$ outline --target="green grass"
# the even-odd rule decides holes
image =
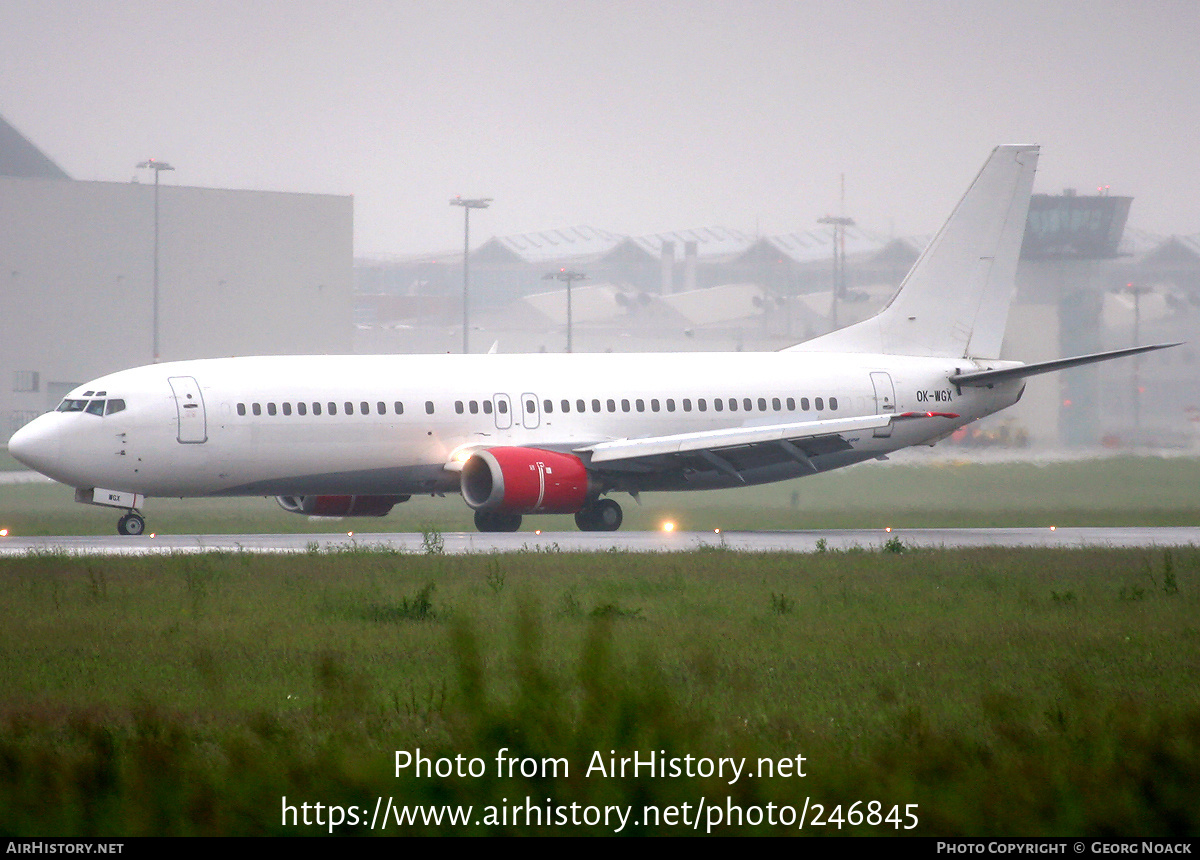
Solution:
[[[1200,827],[1193,789],[1200,779],[1200,549],[1180,550],[998,550],[745,554],[716,549],[658,555],[533,553],[463,556],[348,551],[281,556],[222,554],[157,558],[79,558],[50,554],[0,560],[0,831],[6,834],[281,833],[280,799],[371,806],[380,794],[404,803],[497,804],[501,798],[592,804],[764,803],[847,805],[857,800],[919,805],[920,834],[1197,835]],[[583,777],[591,755],[608,751],[807,759],[809,778],[742,780]],[[462,755],[493,762],[500,747],[522,756],[568,758],[569,778],[418,778],[394,772],[394,752],[419,748],[429,757]],[[533,828],[498,824],[469,832],[611,832],[611,828]],[[749,825],[714,832],[796,832]],[[664,825],[630,828],[635,832],[679,832]],[[447,825],[410,831],[463,833]]]
[[[621,495],[626,529],[657,529],[665,519],[691,530],[732,530],[912,527],[1088,525],[1093,526],[1192,525],[1200,521],[1200,459],[1116,456],[1108,459],[1051,463],[898,465],[869,464],[780,484],[712,492],[645,494],[640,505]],[[282,511],[272,499],[150,499],[146,506],[148,528],[159,533],[229,533],[418,531],[429,526],[445,532],[474,530],[470,511],[457,495],[444,498],[419,497],[396,507],[388,517],[314,521]],[[113,534],[119,511],[75,504],[71,489],[57,485],[0,485],[0,525],[15,534]],[[570,516],[526,517],[524,529],[574,530]]]

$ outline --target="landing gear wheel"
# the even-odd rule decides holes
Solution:
[[[118,534],[129,536],[134,536],[143,534],[145,530],[145,521],[142,516],[134,512],[130,512],[119,519],[117,527]]]
[[[522,520],[522,515],[499,512],[476,510],[474,516],[474,521],[477,529],[481,532],[514,532],[519,530]]]
[[[575,520],[578,527],[584,531],[615,531],[619,529],[623,521],[623,515],[622,510],[618,503],[611,499],[600,499],[585,507],[575,514]]]

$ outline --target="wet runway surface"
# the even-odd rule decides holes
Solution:
[[[0,537],[0,557],[52,552],[87,555],[127,555],[208,552],[326,552],[359,548],[414,553],[441,551],[450,554],[534,551],[547,552],[658,552],[691,551],[707,547],[752,552],[784,551],[802,553],[851,549],[880,550],[893,539],[911,548],[1014,547],[1160,547],[1200,545],[1200,527],[1046,528],[991,529],[897,529],[734,532],[521,532],[501,534],[465,533],[364,533],[241,535],[191,535]]]

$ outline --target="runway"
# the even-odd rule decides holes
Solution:
[[[425,536],[420,533],[363,533],[239,535],[189,535],[0,537],[0,557],[45,553],[63,553],[73,555],[135,555],[210,552],[317,553],[373,549],[414,554],[441,552],[448,554],[534,552],[684,552],[715,548],[741,552],[798,552],[862,550],[880,551],[893,540],[905,548],[1019,547],[1068,548],[1099,547],[1157,547],[1200,546],[1200,527],[1118,528],[899,529],[735,532],[585,532],[448,533]]]

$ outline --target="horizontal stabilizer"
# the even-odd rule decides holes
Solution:
[[[1100,353],[1017,366],[955,374],[948,379],[951,383],[961,386],[984,386],[1003,381],[1046,373],[1074,367],[1179,346],[1180,342],[1128,348]]]

